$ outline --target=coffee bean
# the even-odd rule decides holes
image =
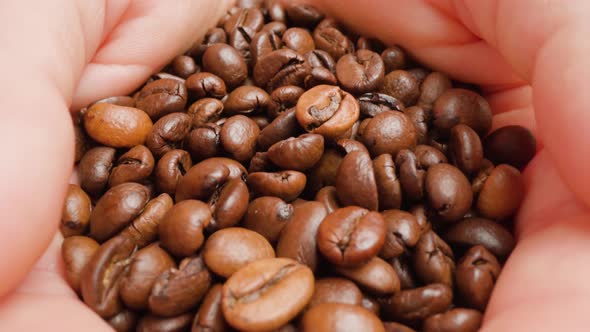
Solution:
[[[312,297],[314,290],[314,279],[312,271],[307,267],[293,260],[285,258],[270,258],[252,262],[236,272],[227,280],[223,287],[222,309],[224,316],[231,326],[237,329],[246,330],[272,330],[285,324],[293,318],[305,307]]]
[[[164,193],[153,199],[148,202],[139,216],[132,221],[126,228],[121,231],[121,236],[126,236],[134,241],[138,248],[141,248],[152,242],[157,238],[159,225],[161,221],[174,204],[171,197],[169,195]]]
[[[116,164],[112,169],[109,178],[109,186],[112,187],[127,182],[136,182],[141,183],[148,179],[152,173],[155,163],[154,157],[148,148],[142,145],[137,145],[119,157]]]
[[[186,79],[191,75],[199,71],[200,69],[196,63],[195,63],[194,59],[188,56],[184,55],[180,55],[173,59],[171,66],[174,73],[179,76]]]
[[[438,313],[446,311],[452,303],[453,293],[451,288],[443,284],[431,284],[426,286],[408,290],[403,290],[396,293],[388,299],[384,300],[381,306],[383,318],[404,322],[410,322],[419,321]]]
[[[388,111],[378,114],[370,120],[362,131],[360,139],[367,147],[373,156],[377,156],[384,153],[389,153],[395,157],[400,150],[407,149],[411,149],[415,147],[417,143],[417,134],[414,126],[409,117],[402,112]]]
[[[465,215],[471,206],[473,197],[469,182],[463,173],[455,167],[448,164],[437,164],[430,167],[426,173],[425,184],[425,188],[431,207],[436,211],[437,215],[446,221],[454,221],[458,220]]]
[[[528,128],[515,125],[498,128],[484,139],[484,148],[486,157],[496,164],[508,164],[519,169],[523,169],[535,155],[537,147],[536,139]]]
[[[116,148],[131,147],[144,143],[153,125],[148,115],[139,109],[121,106],[105,103],[100,103],[90,107],[83,116],[83,121],[84,127],[87,133],[92,139],[101,144]]]
[[[303,55],[304,54],[315,49],[315,45],[314,40],[312,36],[308,30],[300,28],[294,27],[295,28],[290,28],[285,31],[282,36],[282,41],[285,47],[293,50]]]
[[[304,92],[303,88],[296,86],[288,85],[277,88],[271,92],[270,96],[270,100],[267,113],[269,117],[274,118],[278,117],[281,114],[295,107],[299,98]]]
[[[192,166],[192,161],[187,151],[175,149],[177,150],[172,150],[163,155],[157,164],[155,172],[154,171],[155,184],[159,192],[168,193],[166,194],[175,195],[177,184],[179,180]]]
[[[401,101],[405,105],[414,105],[420,94],[420,87],[419,83],[408,71],[402,70],[393,70],[384,77],[380,92],[387,94]]]
[[[252,67],[252,57],[250,51],[250,44],[257,31],[253,30],[248,27],[238,27],[238,28],[229,33],[229,39],[228,44],[237,50],[241,55],[245,61],[248,67]]]
[[[389,260],[390,263],[397,275],[400,281],[400,288],[403,290],[412,289],[416,288],[418,284],[414,275],[413,269],[411,267],[409,261],[408,263],[409,256],[399,256]]]
[[[263,26],[262,31],[266,31],[273,32],[280,36],[286,31],[287,27],[285,23],[283,21],[285,20],[275,20],[268,23]],[[278,7],[282,7],[282,5],[280,1],[274,0],[270,0],[272,3],[270,7],[277,5]],[[269,8],[269,16],[271,11]]]
[[[304,84],[307,89],[311,89],[313,87],[320,85],[337,85],[337,78],[332,72],[325,68],[319,67],[313,67],[310,72],[308,76],[307,75],[304,81]]]
[[[289,21],[289,23],[296,26],[300,26],[308,28],[313,28],[317,24],[323,19],[324,15],[315,8],[310,5],[306,4],[288,4],[285,8],[285,12]]]
[[[184,314],[173,317],[162,317],[150,314],[143,316],[139,321],[137,327],[137,332],[177,332],[184,331],[190,328],[190,324],[193,318],[193,314],[189,313]]]
[[[372,163],[373,163],[367,152],[355,151],[346,155],[341,162],[337,173],[335,185],[339,201],[345,206],[350,205],[354,205],[366,208],[370,210],[377,210],[379,201],[376,181]]]
[[[379,85],[383,82],[384,76],[384,65],[380,55],[369,50],[359,50],[354,54],[346,54],[339,59],[336,66],[336,72],[338,80],[345,90],[353,94],[361,94],[370,92],[377,89]]]
[[[326,186],[318,191],[315,197],[315,201],[322,203],[325,207],[328,213],[331,213],[338,209],[342,207],[338,200],[336,188],[333,186]]]
[[[313,271],[317,269],[319,259],[316,247],[318,227],[327,214],[326,209],[323,204],[316,202],[308,202],[294,207],[294,213],[290,220],[283,229],[276,247],[276,251],[277,257],[285,257],[293,259],[308,266]]]
[[[382,154],[373,160],[374,173],[377,186],[379,201],[379,209],[383,210],[386,209],[396,209],[400,208],[402,200],[402,191],[400,182],[396,175],[396,168],[391,155],[389,154]]]
[[[378,40],[377,39],[360,36],[357,40],[356,43],[356,49],[358,50],[363,49],[370,50],[376,52],[381,52],[384,48],[385,46]]]
[[[446,312],[434,315],[429,317],[424,321],[423,328],[423,332],[477,332],[481,326],[483,318],[481,313],[476,310],[461,308],[454,308]]]
[[[255,195],[262,196],[276,196],[288,202],[292,201],[298,197],[305,187],[306,181],[306,175],[300,172],[288,170],[290,171],[270,172],[257,172],[249,174],[246,180],[250,189]]]
[[[167,270],[176,266],[176,264],[170,255],[160,247],[158,243],[154,243],[135,253],[132,258],[124,275],[121,279],[120,290],[120,296],[125,305],[129,308],[137,310],[143,310],[147,308],[150,292],[159,274]]]
[[[426,78],[432,71],[426,68],[422,67],[414,67],[416,68],[407,69],[407,72],[410,73],[419,84],[420,85],[423,83]]]
[[[256,143],[260,130],[254,121],[243,115],[236,115],[227,119],[221,128],[220,135],[220,142],[225,151],[229,154],[236,160],[241,162],[245,162],[251,159],[256,150]]]
[[[146,145],[156,158],[158,159],[168,152],[174,149],[181,144],[184,139],[191,129],[191,117],[185,113],[181,113],[177,112],[166,115],[159,119],[154,125],[146,139]]]
[[[366,296],[368,295],[363,295],[363,298],[361,302],[361,307],[362,307],[366,309],[373,313],[373,314],[378,316],[380,312],[380,308],[378,302],[373,298]]]
[[[398,99],[382,93],[371,92],[361,95],[358,99],[361,115],[368,117],[373,117],[380,113],[387,111],[403,111],[405,107]]]
[[[498,257],[507,257],[515,246],[515,240],[511,233],[506,228],[499,224],[490,220],[482,218],[468,218],[460,221],[452,225],[446,232],[443,237],[448,242],[452,245],[463,246],[467,246],[482,245]]]
[[[381,250],[385,240],[385,225],[383,219],[379,213],[369,211],[360,207],[350,206],[336,210],[328,215],[322,222],[318,230],[317,242],[320,253],[329,261],[337,266],[350,267],[355,267],[367,262]]]
[[[317,331],[334,332],[357,331],[362,331],[383,332],[385,331],[382,323],[379,318],[367,310],[357,305],[340,303],[324,303],[315,306],[304,314],[301,321],[302,331],[306,332]]]
[[[240,9],[226,20],[223,27],[227,34],[229,34],[233,31],[240,28],[248,28],[255,31],[259,31],[263,27],[264,23],[264,17],[261,10],[257,8],[249,8],[245,9]]]
[[[144,111],[154,120],[156,120],[165,115],[176,112],[182,112],[187,102],[188,93],[185,85],[183,82],[176,80],[166,78],[168,79],[160,79],[147,84],[140,91],[136,98],[136,104],[138,108]]]
[[[180,257],[186,257],[192,255],[200,248],[204,241],[203,229],[208,225],[211,219],[211,213],[209,208],[205,203],[195,200],[187,200],[175,204],[166,214],[160,223],[159,228],[159,236],[162,246],[175,256]]]
[[[266,127],[261,131],[256,142],[260,150],[268,150],[273,145],[291,137],[299,136],[302,131],[296,118],[294,109],[290,109],[290,110],[283,112],[277,117]],[[321,149],[323,150],[323,137]]]
[[[520,172],[515,168],[506,164],[502,164],[492,169],[483,182],[476,201],[477,211],[484,217],[496,220],[504,220],[514,215],[522,202],[525,195],[524,180]],[[483,173],[488,174],[488,172]]]
[[[416,130],[418,144],[425,144],[428,139],[428,131],[431,126],[432,115],[430,111],[418,106],[413,106],[405,109],[403,111],[408,117],[413,124]]]
[[[63,208],[60,227],[60,230],[63,236],[66,237],[77,235],[82,235],[86,233],[88,229],[92,207],[90,199],[86,193],[77,185],[69,184]]]
[[[280,37],[284,31],[283,32],[279,32],[272,30],[267,29],[263,29],[254,36],[250,44],[250,55],[252,59],[252,63],[255,65],[259,58],[274,51],[282,48],[283,43]]]
[[[301,55],[294,51],[289,49],[279,49],[259,57],[253,71],[253,79],[257,86],[264,87],[268,91],[272,91],[279,87],[289,85],[302,86],[304,78],[307,76],[310,70],[309,66]]]
[[[421,93],[418,102],[418,106],[422,107],[427,110],[431,110],[435,102],[444,92],[452,87],[452,83],[450,79],[444,74],[439,72],[435,72],[428,74],[421,85]]]
[[[128,332],[135,331],[138,319],[138,314],[132,311],[128,310],[124,310],[117,314],[108,320],[108,324],[117,332]]]
[[[308,178],[306,191],[311,196],[325,186],[333,186],[336,182],[336,178],[339,166],[343,158],[341,152],[327,147],[319,161],[308,173]]]
[[[229,116],[237,114],[264,113],[266,110],[270,101],[270,97],[266,91],[254,86],[241,86],[232,91],[224,103],[224,113]]]
[[[414,256],[414,270],[416,274],[425,284],[434,283],[441,283],[452,287],[455,267],[452,249],[433,231],[427,231],[420,239],[416,245]]]
[[[322,21],[315,29],[313,33],[314,42],[317,48],[326,52],[336,60],[348,53],[352,53],[353,49],[353,44],[347,36],[335,26],[331,26],[329,22],[322,26]]]
[[[405,149],[398,152],[396,159],[396,165],[398,166],[400,183],[403,190],[403,197],[411,201],[417,201],[422,199],[424,195],[424,182],[426,175],[426,171],[421,166],[415,154],[409,150]]]
[[[208,30],[203,38],[203,41],[194,45],[187,53],[189,55],[194,57],[201,58],[205,50],[210,46],[217,43],[227,43],[227,35],[224,29],[217,27],[213,27]]]
[[[416,332],[415,330],[402,324],[394,322],[385,322],[383,323],[385,331],[386,332]]]
[[[221,309],[222,289],[222,284],[214,284],[209,290],[205,296],[194,319],[191,332],[224,332],[229,330],[229,327],[223,316]]]
[[[466,124],[474,130],[481,136],[485,135],[491,127],[492,114],[488,102],[481,96],[473,91],[455,88],[446,90],[436,101],[433,107],[434,125],[443,132],[447,132],[453,127],[458,124]]]
[[[359,288],[351,281],[343,278],[332,277],[315,280],[314,293],[308,305],[308,309],[323,303],[344,303],[356,305],[360,305],[363,299],[363,295]]]
[[[369,292],[381,296],[389,295],[400,290],[400,281],[395,271],[390,264],[378,257],[374,257],[365,264],[355,267],[337,267],[335,268],[337,272],[357,283],[360,287]]]
[[[217,75],[207,72],[199,72],[188,77],[185,84],[188,91],[189,96],[194,99],[199,99],[196,103],[200,102],[202,97],[203,98],[209,97],[213,99],[215,98],[219,99],[224,97],[227,93],[226,83]],[[189,108],[189,114],[192,112]],[[194,104],[190,107],[193,108]]]
[[[80,281],[82,272],[93,256],[98,249],[100,245],[90,237],[73,235],[63,240],[61,251],[65,267],[65,278],[68,284],[75,292],[80,293]]]
[[[406,65],[406,58],[405,54],[401,48],[397,46],[393,46],[384,50],[381,54],[381,57],[383,61],[385,69],[385,73],[389,73],[396,70],[404,69]]]
[[[230,89],[235,88],[245,81],[248,75],[248,70],[246,62],[242,55],[234,48],[226,44],[213,44],[207,48],[203,55],[202,61],[204,70],[214,74],[221,78]]]
[[[310,169],[319,161],[324,151],[324,140],[323,136],[316,134],[305,134],[298,137],[292,137],[278,142],[272,145],[268,150],[268,157],[274,164],[282,168],[303,171]]]
[[[192,159],[197,162],[220,155],[222,150],[220,139],[221,127],[213,123],[205,124],[192,130],[186,137],[184,143],[184,148],[189,152]]]
[[[457,289],[464,302],[470,307],[484,311],[489,300],[496,281],[500,273],[501,268],[495,256],[483,246],[477,245],[469,249],[457,264],[456,277],[455,275]]]
[[[210,286],[212,281],[212,275],[207,269],[201,256],[194,256],[183,259],[180,263],[178,269],[173,267],[160,274],[156,280],[149,296],[148,302],[150,311],[157,315],[165,317],[173,317],[187,312],[193,309],[201,300],[206,293]]]
[[[278,197],[264,196],[256,199],[251,202],[245,215],[242,223],[243,227],[254,231],[262,235],[271,243],[276,243],[278,240],[282,230],[293,215],[294,209],[292,205],[287,203]]]
[[[449,144],[449,149],[453,163],[462,171],[467,174],[473,173],[479,170],[483,157],[483,149],[481,141],[479,137],[475,131],[469,127],[463,124],[459,124],[451,129]]]
[[[74,161],[76,164],[79,163],[83,156],[90,147],[91,143],[89,138],[84,131],[80,126],[77,119],[74,124],[74,131],[75,145],[74,149],[75,149]]]
[[[390,259],[401,255],[406,252],[409,248],[413,248],[418,242],[421,236],[421,230],[415,217],[410,213],[400,210],[393,209],[383,211],[381,214],[384,220],[386,228],[386,234],[385,243],[379,255],[385,259]]]
[[[267,152],[257,152],[250,161],[250,164],[248,170],[249,173],[262,172],[273,170],[275,168],[270,161],[267,155]]]
[[[197,101],[190,106],[188,110],[187,114],[192,117],[192,125],[194,129],[201,126],[210,125],[214,122],[220,119],[224,106],[222,102],[216,99],[212,98],[202,98]]]

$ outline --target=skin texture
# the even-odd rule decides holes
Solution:
[[[560,0],[468,1],[317,0],[315,4],[359,31],[402,46],[427,65],[459,79],[483,84],[494,114],[493,128],[510,124],[520,124],[532,129],[540,144],[540,151],[525,171],[526,196],[517,220],[518,243],[499,280],[484,320],[483,331],[582,331],[587,329],[587,308],[590,304],[590,288],[586,278],[590,256],[590,173],[586,171],[590,156],[588,144],[580,144],[580,135],[590,130],[590,97],[582,87],[590,73],[588,64],[590,23],[590,2],[574,0],[564,6]],[[7,0],[0,2],[0,44],[5,46],[0,57],[0,71],[13,79],[0,81],[4,98],[0,98],[0,140],[4,153],[13,160],[0,166],[1,195],[0,208],[4,217],[0,223],[0,271],[11,271],[0,276],[0,330],[110,331],[108,326],[79,302],[63,280],[63,267],[59,254],[60,238],[53,238],[58,225],[73,160],[73,132],[67,109],[77,109],[99,98],[129,93],[155,71],[191,44],[195,36],[202,35],[223,11],[223,1],[180,1],[174,6],[155,0],[137,1],[24,1]],[[35,129],[22,136],[22,128]],[[19,144],[13,144],[15,137],[19,137]]]

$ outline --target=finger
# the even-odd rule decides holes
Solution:
[[[86,67],[79,82],[72,108],[77,109],[99,99],[117,94],[129,94],[150,76],[154,72],[165,65],[176,55],[180,54],[191,46],[194,41],[203,36],[208,28],[214,26],[217,20],[227,8],[231,0],[218,1],[190,0],[175,1],[173,5],[168,2],[151,0],[147,1],[131,1],[120,18],[118,23],[109,30],[104,30],[102,45]],[[119,12],[120,8],[113,10]]]

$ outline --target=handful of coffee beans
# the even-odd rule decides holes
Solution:
[[[525,193],[520,172],[537,150],[533,135],[524,127],[508,126],[489,133],[493,119],[489,105],[475,88],[419,66],[399,46],[385,47],[379,41],[359,36],[307,5],[285,5],[272,1],[243,1],[208,32],[203,41],[173,61],[130,96],[114,96],[88,105],[76,120],[79,185],[70,185],[61,223],[67,280],[85,303],[117,331],[302,331],[306,332],[437,331],[477,331],[503,264],[516,244],[509,227]]]

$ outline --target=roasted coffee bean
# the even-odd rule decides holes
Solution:
[[[277,197],[268,196],[264,196],[256,199],[251,202],[245,215],[242,223],[243,227],[254,231],[262,235],[271,243],[276,243],[278,240],[282,230],[293,215],[294,209],[292,205]]]
[[[263,29],[254,36],[250,44],[250,53],[252,64],[256,64],[259,58],[270,53],[274,51],[282,48],[283,44],[281,37],[282,32],[280,33],[273,30]]]
[[[249,195],[247,185],[240,179],[230,179],[213,193],[208,201],[209,207],[212,212],[212,218],[210,223],[206,229],[208,232],[212,232],[222,228],[226,228],[236,225],[242,218],[246,212],[248,205]]]
[[[270,124],[270,120],[264,115],[255,115],[250,118],[256,123],[260,130],[262,130]]]
[[[249,174],[246,180],[251,191],[257,196],[276,196],[288,202],[292,201],[298,197],[305,187],[306,181],[306,177],[304,173],[288,170],[289,171],[272,172],[257,172]]]
[[[404,149],[398,152],[396,159],[396,164],[399,170],[399,177],[402,189],[403,189],[403,197],[411,201],[417,201],[422,199],[424,195],[424,180],[426,176],[426,170],[422,169],[417,157],[412,151]]]
[[[421,85],[421,93],[418,102],[418,106],[423,108],[427,110],[431,110],[435,102],[444,92],[452,87],[452,82],[446,75],[439,72],[435,72],[428,74]]]
[[[339,201],[345,206],[350,205],[354,205],[366,208],[370,210],[378,210],[378,191],[374,172],[372,162],[368,153],[361,151],[353,151],[345,156],[338,169],[335,185]]]
[[[266,112],[266,110],[270,101],[270,97],[266,91],[254,86],[241,86],[232,91],[224,103],[224,113],[229,116],[237,114],[257,114]]]
[[[525,127],[514,125],[498,128],[485,138],[484,143],[485,156],[496,164],[508,164],[519,169],[523,169],[535,155],[537,147],[535,138],[529,129]]]
[[[361,331],[385,332],[383,324],[376,315],[358,305],[339,303],[324,303],[315,306],[306,312],[302,317],[301,326],[303,332],[321,331],[330,332]]]
[[[187,113],[192,117],[192,124],[193,128],[197,128],[201,126],[210,125],[214,122],[220,119],[224,106],[222,102],[216,99],[212,98],[202,98],[194,103],[190,106]]]
[[[460,170],[467,174],[473,173],[479,170],[483,159],[483,149],[481,141],[476,132],[468,126],[463,124],[459,124],[451,129],[449,144],[449,149],[452,161]]]
[[[296,86],[288,85],[277,88],[271,92],[270,97],[270,101],[268,105],[268,111],[267,113],[269,117],[274,118],[278,117],[281,114],[295,107],[299,98],[304,92],[303,88]]]
[[[351,281],[343,278],[330,277],[330,278],[317,279],[315,283],[313,296],[308,304],[308,308],[311,308],[322,303],[344,303],[356,305],[360,305],[363,299],[363,295],[359,288]]]
[[[148,301],[150,311],[157,315],[165,317],[171,317],[185,313],[194,308],[201,300],[206,293],[210,286],[212,281],[212,275],[207,269],[201,256],[194,256],[183,259],[180,263],[178,269],[172,267],[158,276],[151,290]]]
[[[225,22],[223,27],[227,34],[229,34],[233,31],[237,29],[244,28],[248,28],[255,31],[259,31],[263,27],[264,23],[264,18],[263,14],[261,10],[257,8],[244,8],[237,10],[237,12],[229,17]]]
[[[366,263],[357,267],[336,267],[335,270],[339,273],[357,283],[360,287],[369,292],[381,296],[389,295],[400,290],[400,281],[395,271],[390,264],[378,257],[374,257]]]
[[[137,310],[143,310],[147,308],[151,290],[158,276],[165,271],[176,266],[176,264],[171,256],[156,243],[154,243],[138,251],[133,255],[126,271],[121,279],[120,290],[120,296],[125,305],[129,308]]]
[[[490,106],[484,98],[475,92],[468,90],[456,88],[446,90],[435,102],[433,108],[434,126],[444,133],[450,131],[451,128],[458,124],[464,124],[469,126],[481,136],[485,135],[491,128],[492,115]]]
[[[120,106],[131,107],[135,107],[135,100],[133,97],[127,96],[114,96],[110,97],[104,98],[93,103],[88,106],[89,108],[96,104],[102,103],[106,103]]]
[[[400,208],[402,200],[402,191],[400,182],[396,175],[396,168],[391,155],[389,154],[383,154],[373,159],[375,179],[377,186],[379,201],[379,210],[392,209],[396,209]]]
[[[315,197],[315,201],[322,203],[325,207],[329,214],[342,207],[338,199],[337,194],[336,188],[333,186],[326,186],[318,191]]]
[[[482,172],[483,177],[478,177],[474,182],[474,187],[481,187],[478,191],[478,195],[476,203],[477,210],[480,215],[484,217],[496,220],[504,220],[514,215],[522,202],[525,195],[524,180],[520,172],[515,168],[505,164],[501,164],[491,170]],[[478,180],[483,184],[477,185]]]
[[[128,265],[135,250],[135,245],[133,241],[127,237],[117,236],[112,238],[99,247],[83,269],[82,270],[80,280],[80,288],[83,300],[90,308],[103,318],[107,319],[112,317],[122,310],[122,305],[119,295],[119,288],[122,276]]]
[[[130,332],[135,331],[138,319],[138,314],[132,311],[128,310],[124,310],[114,316],[108,320],[108,324],[117,332]]]
[[[95,141],[104,145],[116,148],[130,148],[136,145],[143,144],[152,128],[152,122],[147,114],[141,110],[136,108],[120,106],[106,103],[99,103],[89,108],[83,116],[83,123],[87,134]]]
[[[419,166],[424,169],[427,169],[434,165],[443,163],[447,163],[447,157],[439,150],[433,147],[426,145],[418,145],[414,150]]]
[[[448,164],[441,164],[432,165],[426,173],[425,184],[425,189],[430,205],[443,220],[452,222],[458,220],[464,216],[470,208],[473,200],[473,194],[471,190],[469,181],[461,171],[455,167]]]
[[[80,292],[80,281],[82,272],[93,256],[98,249],[100,245],[90,237],[73,235],[63,240],[61,251],[65,267],[65,278],[67,282],[74,291],[78,293]]]
[[[320,85],[337,85],[337,79],[335,75],[326,68],[319,67],[315,67],[311,69],[309,74],[304,81],[304,85],[306,89],[310,89],[313,87]]]
[[[217,43],[227,43],[227,35],[224,29],[219,27],[213,27],[208,30],[203,38],[202,42],[194,45],[187,53],[188,55],[199,58],[203,55],[204,51],[210,46]]]
[[[356,267],[368,262],[371,258],[375,257],[382,247],[385,241],[385,224],[380,214],[360,207],[348,206],[337,210],[328,215],[322,222],[318,230],[317,242],[320,253],[329,261],[334,265],[346,267]]]
[[[442,283],[452,287],[455,267],[452,249],[433,231],[429,231],[422,236],[416,245],[414,253],[414,270],[416,274],[425,284],[436,283]]]
[[[393,209],[381,212],[386,228],[386,236],[385,243],[379,255],[385,259],[390,259],[401,255],[408,251],[409,248],[413,248],[418,242],[422,234],[421,229],[414,215],[405,211]]]
[[[75,235],[82,235],[87,232],[89,225],[92,208],[92,205],[89,196],[77,185],[69,184],[63,208],[60,227],[60,230],[63,236],[67,237]]]
[[[274,164],[284,169],[290,169],[300,171],[304,171],[313,167],[320,159],[324,151],[324,140],[323,136],[316,134],[305,134],[298,137],[292,137],[278,142],[272,145],[268,150],[268,157]]]
[[[136,183],[123,183],[108,190],[98,201],[90,217],[90,236],[100,242],[102,242],[108,239],[131,223],[144,209],[150,198],[151,192],[147,187]]]
[[[154,125],[146,139],[146,145],[156,158],[158,159],[168,152],[174,149],[181,144],[184,139],[191,129],[191,124],[192,120],[190,116],[185,113],[175,112],[161,117]]]
[[[159,236],[162,246],[172,254],[178,257],[186,257],[192,255],[200,248],[204,241],[203,229],[209,225],[211,218],[211,213],[208,205],[200,201],[194,200],[186,200],[176,204],[169,210],[161,221],[159,227]]]
[[[190,156],[185,150],[172,150],[163,155],[157,164],[154,174],[156,188],[157,188],[159,192],[166,193],[171,195],[175,194],[178,181],[192,166],[192,162]]]
[[[214,74],[207,72],[199,72],[188,77],[185,84],[190,97],[195,99],[199,99],[207,97],[215,98],[219,99],[224,97],[227,93],[226,85],[222,78]],[[190,108],[188,113],[191,113]]]
[[[336,178],[339,166],[343,158],[341,152],[327,147],[319,161],[308,173],[308,178],[306,192],[312,196],[325,186],[333,186],[336,182]]]
[[[308,74],[310,70],[309,66],[301,55],[290,49],[279,49],[259,57],[253,71],[253,79],[257,86],[265,88],[268,91],[272,91],[279,87],[288,85],[303,86],[303,81]]]
[[[391,265],[395,271],[400,281],[400,289],[404,290],[416,288],[418,284],[414,275],[413,269],[412,269],[408,260],[408,256],[401,256],[393,258],[389,261]]]
[[[254,121],[243,115],[236,115],[227,119],[221,128],[220,135],[220,142],[225,151],[234,159],[240,162],[245,162],[251,159],[256,151],[256,143],[260,130]]]
[[[172,60],[171,66],[174,73],[179,76],[186,79],[191,75],[199,71],[200,69],[192,57],[184,55],[180,55]]]
[[[417,68],[407,69],[408,74],[409,72],[418,82],[420,86],[431,72],[432,71],[428,69],[423,67],[415,67]]]
[[[511,233],[503,226],[493,221],[482,218],[468,218],[460,221],[452,225],[446,232],[443,237],[448,242],[452,245],[467,247],[478,245],[482,245],[498,257],[503,258],[507,257],[515,246],[515,240]]]
[[[312,297],[314,290],[314,277],[312,271],[307,267],[291,259],[283,258],[270,258],[256,261],[247,265],[232,275],[223,286],[222,308],[224,316],[230,325],[237,329],[244,330],[270,330],[278,328],[287,323],[293,318],[305,307]]]
[[[380,308],[378,303],[374,298],[370,297],[368,297],[365,293],[361,302],[361,307],[362,307],[368,310],[374,314],[378,316],[380,312]]]
[[[277,117],[266,127],[261,131],[258,137],[257,142],[259,149],[266,151],[273,145],[291,137],[299,136],[302,130],[295,116],[295,110],[291,109],[282,113]],[[323,152],[323,137],[322,139],[321,149]]]
[[[405,325],[399,323],[393,322],[383,322],[385,332],[416,332],[415,330]]]
[[[138,248],[141,248],[154,241],[157,237],[159,224],[167,212],[171,209],[174,204],[171,197],[167,194],[164,193],[153,199],[148,202],[139,216],[133,220],[129,226],[122,230],[121,235],[130,238],[134,241]]]
[[[300,28],[294,27],[295,28],[290,28],[285,31],[282,36],[282,41],[285,47],[293,50],[303,55],[304,54],[315,49],[315,45],[314,40],[312,36],[308,30]]]
[[[165,115],[176,112],[182,112],[186,106],[188,94],[185,84],[180,81],[172,79],[160,79],[149,83],[144,86],[136,97],[136,106],[147,113],[154,121]]]
[[[266,31],[273,32],[280,36],[286,31],[287,27],[285,23],[281,20],[276,20],[268,23],[263,26],[262,31]],[[279,1],[275,0],[271,0],[273,3],[279,5],[277,6],[281,6],[283,5]]]
[[[253,66],[252,65],[252,57],[250,51],[250,44],[257,31],[251,29],[247,27],[240,27],[233,30],[229,35],[229,39],[228,44],[237,50],[241,55],[249,67]]]
[[[209,290],[205,296],[194,319],[191,332],[222,332],[229,331],[229,327],[224,318],[221,310],[222,288],[222,284],[214,284]]]
[[[403,322],[414,322],[423,320],[432,315],[446,311],[451,306],[453,295],[452,289],[446,285],[442,284],[431,284],[423,287],[407,290],[403,290],[396,293],[381,304],[382,314],[382,318]]]
[[[424,321],[423,328],[423,332],[477,332],[481,326],[483,318],[481,313],[477,310],[461,308],[454,308],[446,312],[434,315],[429,317]]]
[[[276,247],[276,251],[277,257],[285,257],[293,259],[308,266],[313,272],[317,268],[319,259],[316,247],[318,227],[327,214],[326,209],[323,204],[316,202],[307,202],[294,207],[294,213],[290,220],[283,229]]]
[[[109,186],[112,187],[127,182],[136,182],[141,183],[148,179],[154,170],[155,162],[153,155],[147,147],[142,145],[139,145],[134,147],[119,157],[116,164],[112,169],[109,178]]]
[[[248,75],[248,68],[245,60],[237,50],[231,46],[219,43],[209,46],[204,53],[202,59],[203,69],[220,77],[230,89],[237,87],[245,81]]]
[[[250,161],[250,164],[248,170],[249,173],[262,172],[273,170],[275,168],[270,161],[268,157],[267,152],[257,152]]]
[[[336,73],[338,80],[344,89],[349,92],[356,95],[370,92],[375,90],[380,86],[383,81],[385,71],[383,61],[378,54],[369,50],[359,50],[353,54],[346,54],[339,59],[336,66]]]
[[[360,36],[357,40],[356,43],[356,48],[357,50],[364,49],[370,50],[376,52],[381,52],[384,48],[385,46],[378,40],[377,39]]]
[[[79,163],[83,156],[90,147],[91,144],[90,139],[84,131],[76,121],[74,124],[74,133],[75,145],[74,149],[75,149],[74,161],[77,165]]]
[[[316,25],[323,19],[324,15],[313,7],[307,4],[288,4],[285,9],[286,14],[290,24],[294,25],[308,28],[312,28]]]
[[[137,332],[179,332],[186,331],[190,326],[191,322],[193,318],[193,314],[189,313],[185,313],[174,317],[162,317],[150,314],[143,316],[139,321],[137,325]]]
[[[323,24],[321,23],[314,29],[313,35],[315,44],[317,48],[326,52],[336,60],[348,53],[352,53],[354,46],[352,42],[338,27],[330,25],[330,23]]]
[[[361,95],[358,99],[361,114],[365,117],[373,117],[380,113],[387,111],[404,111],[404,105],[397,99],[388,95],[381,93],[372,92]]]
[[[184,148],[189,152],[192,159],[197,162],[220,155],[222,150],[220,139],[221,127],[214,123],[209,123],[194,129],[186,136],[184,143]]]
[[[428,131],[431,125],[432,115],[430,111],[418,106],[414,106],[404,109],[403,111],[414,125],[416,131],[418,144],[426,144],[428,140]]]
[[[399,46],[393,46],[386,49],[381,53],[381,57],[383,61],[385,69],[386,74],[396,70],[404,69],[406,66],[406,56],[404,52]]]
[[[458,263],[455,277],[457,290],[463,301],[469,306],[484,311],[489,300],[496,281],[500,273],[501,268],[495,256],[483,246],[477,245],[468,250]]]
[[[420,94],[420,86],[418,81],[408,72],[404,70],[395,70],[384,76],[383,83],[381,86],[380,92],[387,94],[401,101],[405,105],[414,105]]]
[[[330,54],[324,51],[316,49],[311,51],[304,54],[304,58],[307,63],[313,68],[324,68],[329,70],[330,72],[335,73],[336,71],[336,63]]]
[[[405,149],[411,149],[415,147],[417,143],[417,135],[416,130],[410,118],[401,112],[387,111],[378,114],[368,121],[367,125],[360,133],[360,139],[370,151],[373,156],[377,156],[386,153],[396,156],[399,151]]]

